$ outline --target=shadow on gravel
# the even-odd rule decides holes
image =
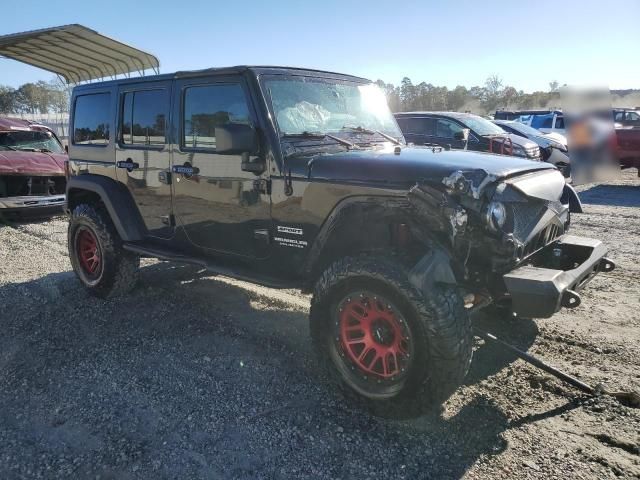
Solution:
[[[492,314],[488,312],[478,312],[472,319],[475,325],[486,332],[492,333],[502,340],[515,346],[521,350],[527,351],[534,342],[539,332],[537,325],[533,320],[520,318],[510,318],[506,315]],[[477,383],[495,374],[518,359],[514,354],[497,344],[485,342],[475,351],[471,368],[465,382],[468,386]]]
[[[579,193],[580,200],[585,204],[606,205],[610,206],[633,207],[640,207],[640,186],[636,185],[598,185]]]
[[[1,317],[0,356],[0,439],[5,457],[0,462],[0,478],[20,476],[130,478],[356,478],[459,478],[477,461],[503,451],[506,445],[501,435],[509,425],[504,415],[488,398],[476,397],[448,416],[431,414],[409,421],[385,420],[353,407],[321,383],[308,336],[307,314],[219,280],[194,267],[160,263],[142,268],[140,286],[128,296],[106,301],[90,297],[70,272],[52,274],[30,282],[0,286]],[[469,381],[475,383],[513,360],[485,347],[479,348]],[[520,346],[527,342],[533,327],[517,325]]]

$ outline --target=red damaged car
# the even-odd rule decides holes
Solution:
[[[66,180],[65,173],[65,162],[68,157],[56,134],[47,127],[26,120],[0,117],[0,215],[19,214],[46,215],[64,211]]]

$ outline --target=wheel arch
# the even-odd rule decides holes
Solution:
[[[118,234],[123,241],[138,241],[143,239],[146,234],[146,227],[135,202],[128,190],[118,182],[110,178],[92,174],[71,177],[67,183],[67,208],[70,212],[78,205],[82,203],[100,203],[104,206],[110,217]]]
[[[322,225],[312,244],[303,266],[303,274],[312,285],[326,267],[338,258],[368,251],[385,250],[387,254],[396,251],[401,251],[414,242],[426,243],[425,239],[417,237],[411,229],[410,206],[405,197],[389,196],[356,196],[346,198],[337,204]]]

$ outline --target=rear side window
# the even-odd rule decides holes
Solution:
[[[125,145],[140,146],[161,146],[165,144],[165,130],[166,120],[165,115],[167,98],[164,90],[150,90],[146,91],[125,92],[123,100],[121,143]]]
[[[82,95],[75,98],[74,119],[73,143],[79,145],[99,145],[103,146],[109,144],[110,126],[109,118],[110,116],[110,93],[101,93],[97,94]]]
[[[407,133],[407,120],[404,118],[396,118],[396,120],[400,128],[403,132],[403,133]]]
[[[558,129],[563,129],[565,128],[564,123],[564,119],[562,116],[558,116],[557,118],[556,116],[555,128]]]
[[[407,119],[407,131],[408,133],[424,135],[433,136],[434,134],[434,118],[424,118],[411,118]]]
[[[186,148],[216,150],[215,131],[216,126],[232,123],[250,124],[250,115],[243,88],[238,84],[217,84],[213,85],[194,86],[185,88],[183,100],[183,122],[182,145]]]
[[[537,115],[532,117],[531,126],[535,128],[552,128],[553,119],[553,115]]]

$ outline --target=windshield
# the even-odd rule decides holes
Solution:
[[[519,122],[511,122],[505,125],[525,135],[538,136],[543,136],[544,134],[538,130],[534,128]]]
[[[51,132],[43,131],[4,131],[0,133],[0,150],[44,150],[56,153],[63,153],[63,149]]]
[[[481,136],[490,135],[504,135],[505,131],[497,125],[481,117],[477,116],[466,116],[458,118],[458,119],[469,128],[479,135]]]
[[[264,86],[274,112],[278,129],[281,135],[291,135],[312,133],[321,134],[342,132],[350,134],[357,134],[356,127],[363,129],[382,132],[395,138],[403,138],[401,133],[393,116],[388,107],[384,93],[374,84],[360,84],[342,81],[298,76],[273,76],[264,81]]]

